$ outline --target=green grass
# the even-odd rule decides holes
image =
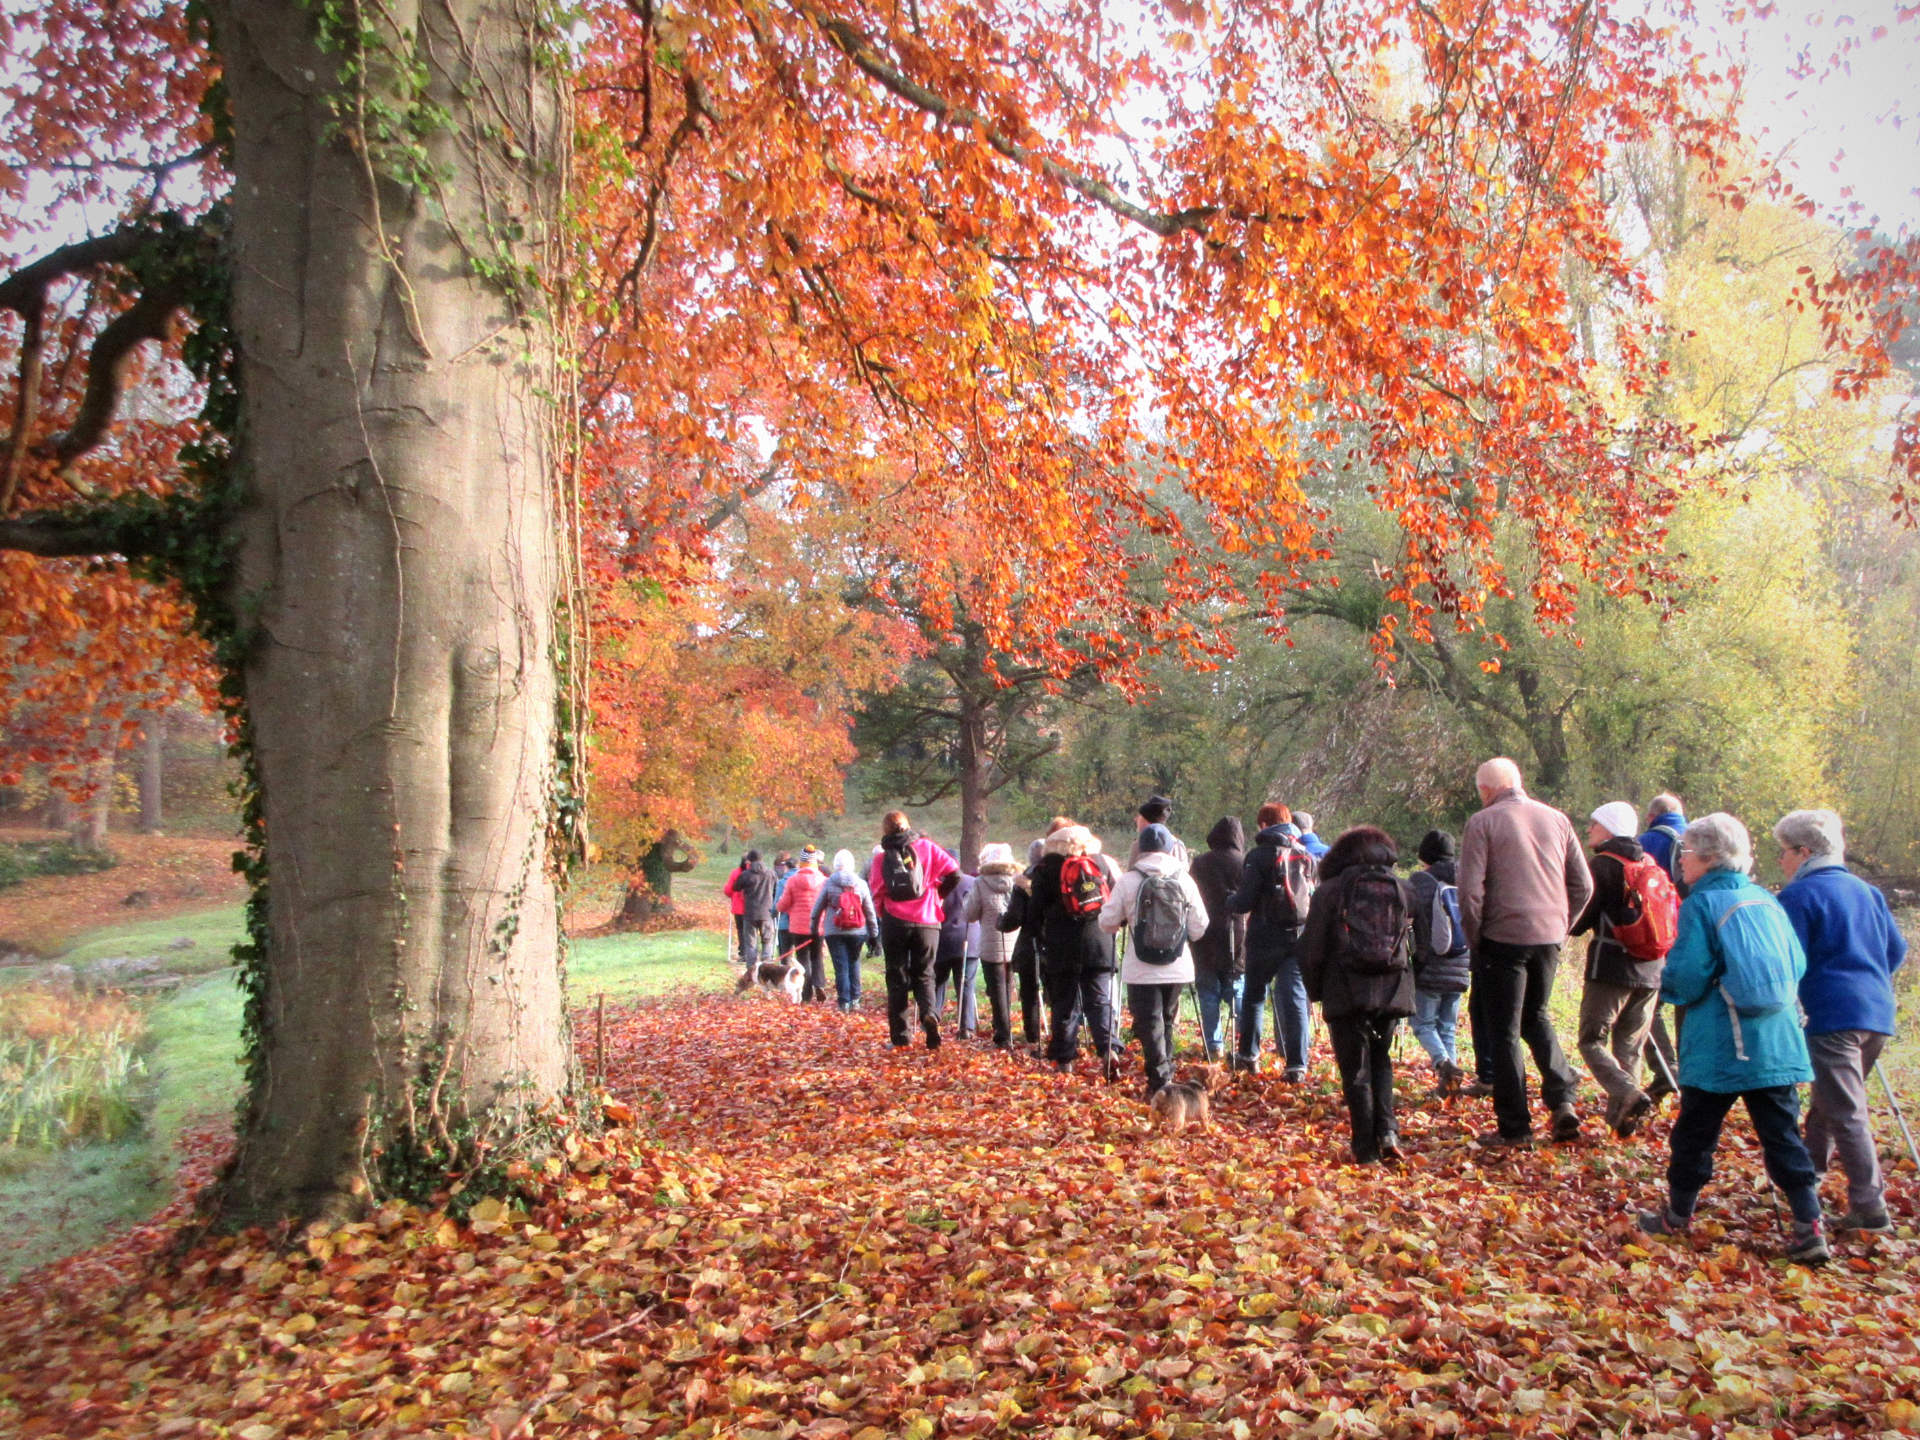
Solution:
[[[127,1139],[35,1154],[0,1175],[0,1231],[10,1242],[0,1248],[0,1281],[12,1279],[31,1266],[85,1248],[138,1221],[165,1202],[177,1163],[173,1148],[183,1132],[206,1121],[224,1122],[240,1099],[240,999],[227,952],[240,935],[243,911],[236,905],[163,920],[146,920],[83,934],[60,960],[81,969],[92,960],[131,955],[161,954],[174,972],[190,975],[180,988],[149,1003],[144,1054],[148,1077],[140,1132]],[[601,993],[614,1004],[680,991],[724,989],[733,983],[722,935],[701,930],[642,936],[608,936],[575,942],[570,949],[568,994],[571,1005],[588,1008]],[[170,952],[165,945],[182,936],[195,940],[193,948]]]

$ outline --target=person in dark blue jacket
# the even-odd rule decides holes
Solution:
[[[1849,1205],[1835,1230],[1883,1233],[1891,1229],[1876,1146],[1870,1128],[1866,1079],[1895,1028],[1895,1001],[1891,977],[1906,958],[1907,945],[1881,892],[1846,870],[1841,818],[1830,810],[1796,810],[1773,827],[1787,884],[1778,898],[1807,954],[1807,970],[1798,987],[1814,1078],[1805,1124],[1805,1139],[1815,1166],[1824,1171],[1837,1156],[1848,1180]]]
[[[1817,1174],[1799,1131],[1797,1085],[1813,1078],[1806,1045],[1790,998],[1769,1008],[1740,1008],[1727,985],[1732,975],[1763,976],[1788,993],[1807,968],[1804,952],[1780,904],[1749,878],[1752,844],[1744,825],[1731,815],[1717,812],[1689,824],[1680,847],[1681,865],[1692,890],[1680,910],[1678,934],[1661,976],[1661,997],[1683,1011],[1679,1049],[1680,1111],[1671,1131],[1667,1202],[1660,1210],[1639,1212],[1639,1228],[1656,1235],[1682,1233],[1691,1221],[1700,1193],[1710,1179],[1722,1126],[1736,1101],[1743,1102],[1761,1145],[1767,1175],[1786,1196],[1794,1219],[1786,1257],[1802,1264],[1822,1264],[1831,1257],[1823,1233]]]

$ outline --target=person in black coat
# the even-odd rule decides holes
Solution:
[[[1320,862],[1319,877],[1301,940],[1303,977],[1310,997],[1322,1006],[1351,1119],[1353,1158],[1361,1164],[1401,1158],[1394,1109],[1391,1041],[1399,1020],[1413,1013],[1412,918],[1415,901],[1411,885],[1393,872],[1398,850],[1387,833],[1373,827],[1357,827],[1340,835]]]
[[[1275,1008],[1275,1041],[1284,1063],[1283,1080],[1297,1084],[1306,1078],[1309,1055],[1309,999],[1300,973],[1299,938],[1306,913],[1283,901],[1275,878],[1283,863],[1299,876],[1303,890],[1313,884],[1317,863],[1303,847],[1287,806],[1270,802],[1258,811],[1254,849],[1246,857],[1239,886],[1227,902],[1231,913],[1249,916],[1246,938],[1246,968],[1234,1067],[1250,1071],[1257,1068],[1264,1006],[1271,987]]]
[[[1043,853],[1043,840],[1036,839],[1030,844],[1027,868],[1020,877],[996,928],[1005,933],[1017,933],[1011,960],[1012,974],[1018,985],[1023,1037],[1027,1045],[1039,1047],[1043,1031],[1043,1015],[1040,984],[1040,916],[1032,901],[1032,883]]]
[[[1100,931],[1097,912],[1079,917],[1070,911],[1062,889],[1063,870],[1071,858],[1090,855],[1106,874],[1108,890],[1117,877],[1113,864],[1101,852],[1100,842],[1084,827],[1068,821],[1048,835],[1032,878],[1026,923],[1036,925],[1040,939],[1041,979],[1046,991],[1050,1018],[1048,1057],[1061,1072],[1070,1070],[1078,1052],[1081,1024],[1085,1023],[1109,1081],[1115,1077],[1115,1040],[1112,979],[1115,968],[1113,940]]]
[[[1455,840],[1447,831],[1431,830],[1422,839],[1416,852],[1423,866],[1409,878],[1415,897],[1415,1000],[1413,1032],[1433,1064],[1441,1097],[1456,1093],[1464,1073],[1458,1063],[1457,1019],[1461,998],[1469,986],[1471,953],[1463,931],[1435,936],[1435,901],[1446,887],[1458,887]],[[1446,912],[1446,931],[1455,931],[1451,916],[1457,912],[1457,904]]]
[[[1207,851],[1191,861],[1190,872],[1200,892],[1209,920],[1208,930],[1191,947],[1195,965],[1195,986],[1202,1020],[1203,1036],[1210,1061],[1226,1051],[1226,1017],[1238,1018],[1245,967],[1247,917],[1229,912],[1228,901],[1239,885],[1244,869],[1244,828],[1237,816],[1219,819],[1207,835]]]

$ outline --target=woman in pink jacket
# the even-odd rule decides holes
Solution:
[[[823,1001],[827,998],[822,940],[812,923],[813,908],[825,881],[819,863],[820,851],[810,846],[802,852],[798,866],[783,888],[776,909],[777,915],[786,917],[786,926],[792,938],[795,956],[805,966],[807,973],[806,1000]]]

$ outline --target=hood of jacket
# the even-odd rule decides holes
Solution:
[[[1440,884],[1458,886],[1457,859],[1448,858],[1432,863],[1427,869]]]
[[[1219,819],[1208,833],[1206,838],[1209,849],[1218,850],[1245,851],[1245,831],[1241,820],[1233,815]]]
[[[1174,854],[1167,852],[1144,852],[1136,858],[1131,868],[1145,875],[1172,877],[1180,875],[1185,868]]]
[[[1064,827],[1045,838],[1043,854],[1065,856],[1099,853],[1100,842],[1087,827],[1078,825]]]
[[[1011,894],[1019,872],[1005,868],[984,869],[974,882],[977,887],[986,893],[1003,897]]]
[[[1297,837],[1297,828],[1283,822],[1259,830],[1254,837],[1256,845],[1266,845],[1278,848],[1284,840]]]
[[[1637,861],[1643,858],[1646,852],[1636,837],[1628,836],[1618,836],[1610,838],[1595,848],[1595,854],[1606,854],[1625,861]]]

